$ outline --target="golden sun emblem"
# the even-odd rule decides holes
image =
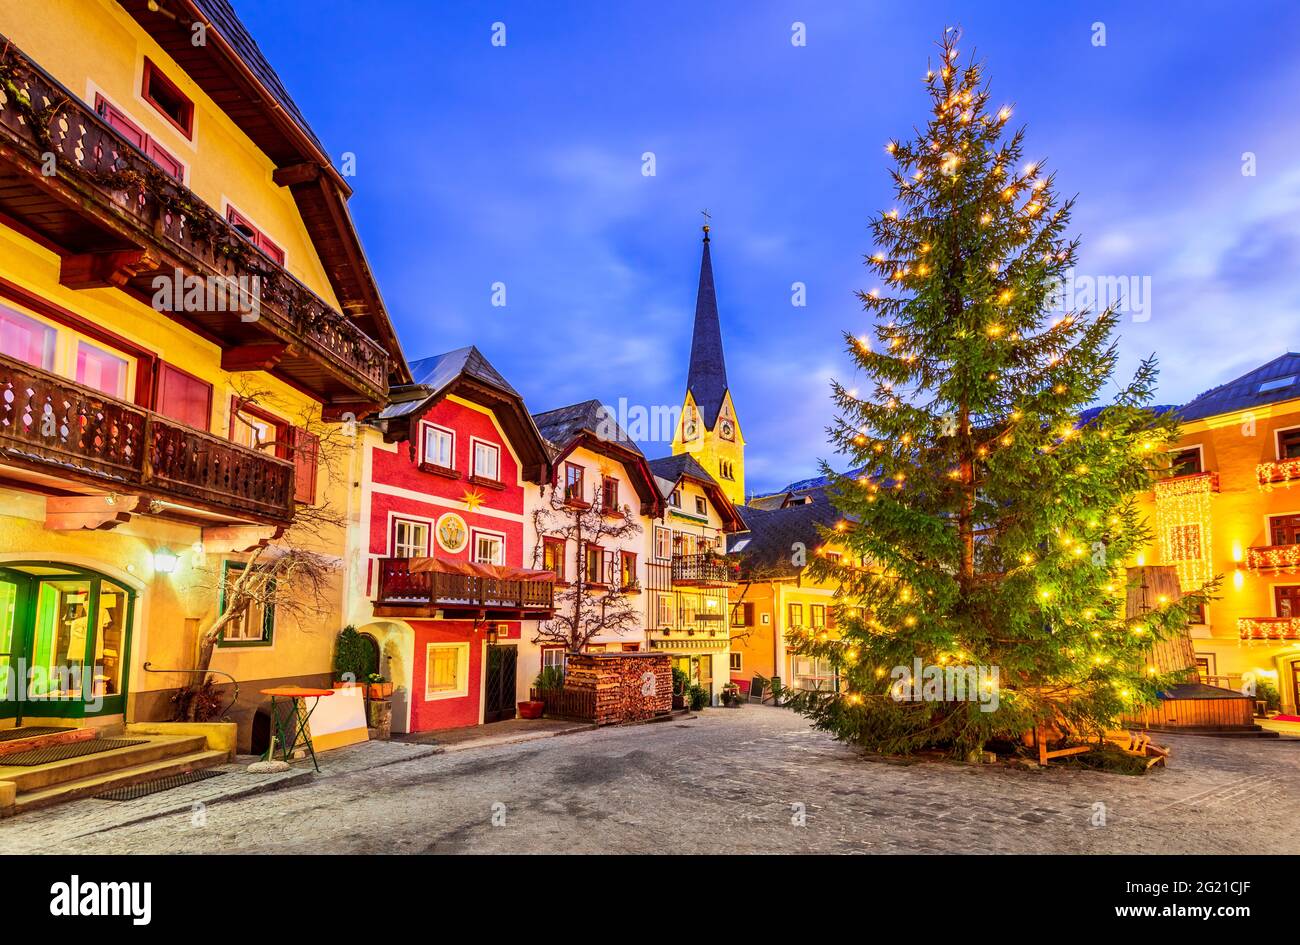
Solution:
[[[486,497],[476,490],[469,490],[464,493],[463,499],[469,511],[476,511],[486,501]]]

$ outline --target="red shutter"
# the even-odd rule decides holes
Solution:
[[[159,370],[157,394],[155,400],[155,410],[165,416],[204,431],[209,431],[213,389],[211,385],[168,364],[162,363]]]
[[[295,501],[304,504],[315,504],[316,495],[319,437],[301,428],[291,427],[289,431],[291,454],[295,467]]]

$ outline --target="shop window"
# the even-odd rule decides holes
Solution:
[[[466,696],[468,689],[469,643],[429,643],[426,653],[425,699],[432,700]]]

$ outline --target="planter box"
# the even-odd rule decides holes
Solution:
[[[517,703],[518,713],[519,717],[523,719],[541,719],[546,704],[540,700],[526,700]]]

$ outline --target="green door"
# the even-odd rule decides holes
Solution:
[[[0,570],[0,671],[7,683],[0,699],[0,718],[76,717],[124,712],[134,594],[114,581],[92,572],[33,563]]]

